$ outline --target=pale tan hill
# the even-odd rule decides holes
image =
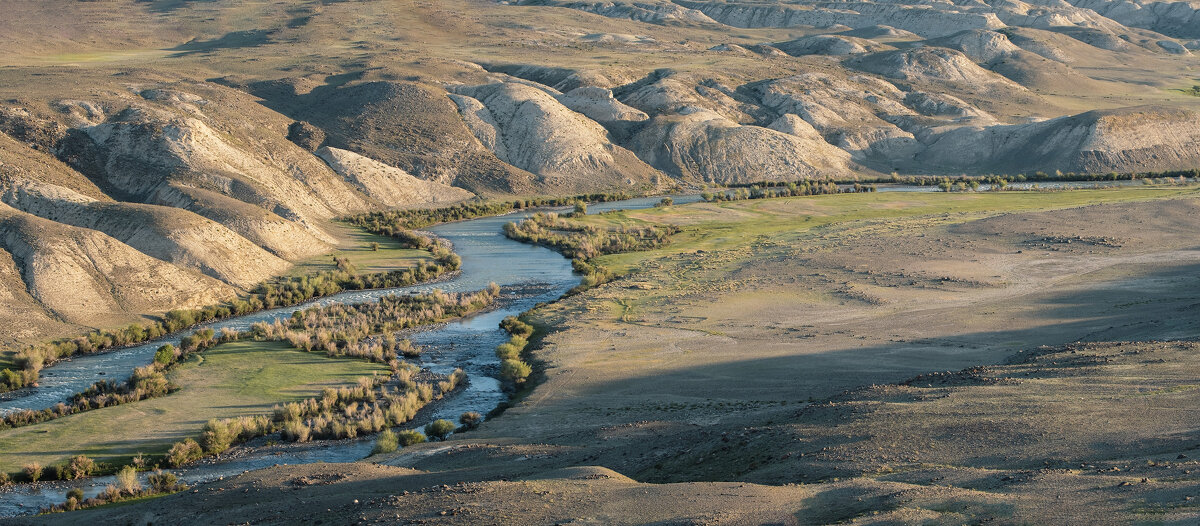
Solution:
[[[1026,125],[1002,125],[977,129],[964,128],[950,131],[933,139],[929,148],[916,157],[918,162],[945,170],[971,170],[975,166],[988,166],[1009,173],[1036,171],[1048,166],[1058,167],[1064,171],[1091,172],[1151,170],[1168,170],[1174,167],[1200,165],[1200,153],[1194,148],[1200,138],[1200,112],[1158,107],[1142,107],[1093,112]]]
[[[53,222],[0,204],[0,247],[10,254],[22,276],[30,295],[37,300],[50,315],[67,322],[90,326],[105,326],[127,321],[140,313],[163,311],[173,308],[204,306],[231,298],[236,289],[196,272],[184,270],[146,255],[103,233]]]
[[[552,187],[579,191],[598,186],[620,187],[645,184],[656,172],[626,149],[611,142],[604,127],[583,115],[570,110],[555,98],[556,92],[516,82],[501,82],[492,84],[455,87],[456,100],[468,126],[479,140],[501,160],[538,176],[543,183]]]
[[[405,171],[421,179],[459,186],[478,193],[546,191],[533,183],[531,174],[501,161],[475,140],[444,89],[408,82],[369,82],[347,86],[330,86],[304,79],[257,83],[246,89],[266,100],[266,104],[289,116],[315,124],[327,133],[327,145],[361,154]]]
[[[832,177],[843,178],[854,174],[849,153],[826,142],[812,126],[797,118],[780,122],[774,129],[755,126],[743,126],[711,111],[699,110],[687,114],[657,117],[631,139],[632,149],[654,166],[672,175],[688,181],[723,184],[751,182],[762,180],[781,180],[794,181]]]
[[[474,194],[466,190],[446,185],[433,181],[426,181],[416,178],[402,170],[349,151],[325,146],[316,151],[316,155],[326,161],[333,170],[353,184],[363,193],[390,207],[421,205],[446,205],[473,198]]]
[[[170,207],[129,203],[108,203],[93,200],[64,188],[25,179],[0,181],[0,200],[12,207],[59,223],[102,232],[145,254],[181,267],[193,269],[239,288],[248,289],[267,278],[286,270],[289,264],[219,224],[188,211]]]

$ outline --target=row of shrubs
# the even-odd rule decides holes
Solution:
[[[125,381],[102,380],[95,383],[87,389],[74,395],[67,401],[46,409],[13,411],[0,418],[0,429],[16,428],[39,423],[74,414],[163,396],[175,391],[177,387],[170,383],[166,376],[167,371],[193,353],[200,352],[216,344],[238,339],[241,334],[231,330],[223,330],[219,336],[211,329],[201,329],[183,338],[179,349],[169,343],[156,350],[153,362],[145,366],[135,368],[132,375]]]
[[[61,504],[42,509],[41,513],[51,513],[71,511],[124,501],[154,495],[168,494],[186,490],[187,486],[179,482],[177,477],[173,473],[157,470],[146,477],[150,487],[144,487],[139,480],[137,470],[132,466],[125,466],[115,473],[116,483],[110,484],[100,493],[96,496],[91,498],[85,498],[81,488],[73,488],[68,491],[65,502]]]
[[[389,428],[382,431],[378,434],[371,454],[382,454],[394,452],[399,448],[425,442],[429,439],[444,440],[453,432],[459,432],[476,428],[483,420],[483,416],[477,412],[469,411],[461,414],[459,419],[460,425],[456,426],[452,421],[444,419],[433,420],[424,427],[424,433],[414,430],[403,430],[396,432]]]
[[[646,250],[667,244],[670,237],[680,230],[673,225],[657,226],[619,226],[608,228],[571,221],[554,213],[538,213],[522,221],[507,223],[504,228],[505,235],[512,239],[527,243],[547,246],[573,259],[590,259],[601,255]]]
[[[366,213],[346,218],[349,223],[377,234],[390,236],[399,239],[409,235],[406,231],[441,223],[502,214],[517,210],[536,207],[546,207],[569,206],[579,203],[594,202],[604,202],[628,199],[633,195],[618,192],[585,194],[569,197],[531,198],[497,202],[473,201],[440,208],[399,210]]]
[[[975,176],[962,175],[954,176],[905,175],[893,174],[887,176],[849,180],[840,180],[830,179],[813,181],[820,184],[896,184],[920,186],[939,186],[945,183],[951,184],[976,182],[993,185],[1003,183],[1067,181],[1073,182],[1102,181],[1123,181],[1147,179],[1178,178],[1200,178],[1200,169],[1187,169],[1152,172],[1109,172],[1105,173],[1056,171],[1052,172],[1037,171],[1031,174],[1020,173],[1016,174],[990,174]],[[761,181],[749,183],[730,183],[728,187],[778,187],[797,183],[788,181]]]
[[[420,239],[404,245],[431,250],[435,261],[417,267],[383,273],[359,274],[348,261],[338,262],[339,270],[325,271],[312,276],[287,277],[264,282],[247,296],[227,303],[196,309],[180,309],[167,312],[160,321],[141,324],[131,324],[116,330],[96,330],[84,335],[31,346],[16,353],[14,360],[15,369],[0,369],[0,393],[37,384],[41,369],[63,359],[80,354],[89,354],[152,340],[195,325],[270,308],[293,305],[318,297],[330,295],[343,291],[401,287],[432,280],[459,269],[462,261],[445,243],[417,235]]]
[[[198,439],[189,438],[173,444],[165,456],[168,466],[181,467],[209,455],[219,455],[233,446],[255,438],[278,433],[283,440],[301,442],[317,439],[343,439],[376,432],[409,422],[419,410],[432,401],[440,399],[461,385],[467,377],[460,369],[438,381],[417,382],[413,380],[417,367],[404,363],[394,377],[363,377],[355,387],[328,388],[318,397],[276,406],[271,414],[208,421]]]
[[[751,185],[747,187],[738,187],[731,190],[712,192],[706,191],[701,194],[701,198],[707,202],[732,201],[769,198],[835,194],[844,193],[860,193],[877,191],[875,186],[856,183],[850,186],[843,187],[831,181],[804,181],[800,182],[785,182],[774,184],[768,183]]]
[[[408,295],[387,295],[374,302],[351,305],[339,303],[297,311],[286,321],[278,319],[273,322],[259,322],[252,325],[250,332],[256,339],[286,341],[296,348],[311,352],[323,352],[330,356],[351,356],[385,364],[395,359],[399,353],[414,358],[420,351],[406,340],[396,340],[392,332],[470,314],[491,306],[500,294],[500,288],[492,282],[487,289],[471,293],[448,293],[438,290],[426,294]],[[376,339],[369,335],[382,335]]]
[[[509,341],[498,346],[495,351],[496,355],[501,361],[501,376],[508,386],[517,387],[523,384],[532,372],[532,368],[523,358],[523,354],[534,331],[533,327],[513,316],[508,316],[502,320],[501,327],[511,335]]]

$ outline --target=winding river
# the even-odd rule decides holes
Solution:
[[[411,424],[414,429],[433,419],[446,418],[455,421],[463,411],[489,412],[504,400],[494,348],[509,337],[497,327],[502,318],[529,310],[538,303],[554,300],[579,283],[569,260],[548,249],[508,240],[502,233],[503,224],[529,216],[530,211],[437,225],[426,230],[451,242],[462,259],[461,271],[449,280],[398,288],[343,292],[295,306],[268,310],[209,323],[202,327],[246,330],[255,322],[272,320],[315,305],[370,302],[389,294],[423,293],[436,289],[455,292],[480,290],[495,281],[503,291],[493,310],[418,331],[409,338],[426,349],[419,360],[421,366],[439,373],[449,373],[460,367],[468,374],[468,386],[424,411]],[[180,333],[142,344],[105,353],[77,357],[45,369],[38,387],[13,392],[0,399],[0,413],[23,409],[46,409],[104,378],[124,379],[133,368],[150,363],[157,348],[166,343],[179,344]],[[354,440],[326,441],[266,447],[261,440],[238,448],[218,459],[204,461],[188,468],[173,470],[189,486],[279,464],[356,461],[366,457],[372,448],[372,436]],[[90,498],[114,480],[110,477],[98,477],[81,481],[13,485],[0,491],[0,517],[34,513],[40,508],[63,502],[67,489],[80,486]],[[621,209],[651,208],[661,198],[653,197],[589,205],[589,213]],[[676,204],[699,201],[698,195],[673,196]]]

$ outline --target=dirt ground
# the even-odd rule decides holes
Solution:
[[[1068,523],[1191,522],[1200,519],[1200,433],[1195,425],[1200,346],[1189,340],[1197,336],[1200,200],[1187,197],[1040,211],[925,215],[886,221],[856,220],[784,235],[747,235],[713,249],[695,249],[690,240],[644,256],[637,274],[539,310],[538,323],[554,328],[535,355],[545,368],[543,383],[501,416],[451,440],[410,447],[369,464],[281,467],[201,487],[196,491],[125,506],[31,519],[35,522],[172,523],[203,515],[211,523],[357,523],[781,523]],[[804,199],[726,205],[725,219],[771,213],[781,221],[804,221]]]

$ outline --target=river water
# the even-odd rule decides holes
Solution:
[[[502,318],[529,310],[538,303],[555,300],[580,282],[568,259],[548,249],[513,241],[502,235],[503,224],[528,217],[532,211],[469,220],[433,226],[426,230],[451,242],[462,261],[460,273],[445,281],[399,288],[344,292],[295,306],[268,310],[209,323],[204,328],[246,330],[254,323],[288,317],[295,311],[317,305],[370,302],[389,294],[425,293],[434,289],[456,292],[480,290],[495,281],[502,292],[493,309],[465,318],[414,332],[408,338],[425,349],[417,365],[445,375],[460,367],[468,374],[468,385],[424,411],[411,424],[414,429],[433,419],[446,418],[455,421],[465,410],[486,414],[506,399],[497,379],[500,368],[493,349],[509,337],[498,325]],[[151,362],[156,349],[167,342],[178,345],[181,334],[105,353],[77,357],[45,369],[38,387],[9,393],[0,402],[0,412],[50,407],[102,379],[125,379],[134,368]],[[189,485],[209,481],[275,465],[321,462],[351,462],[367,457],[372,447],[372,437],[354,440],[324,441],[268,447],[252,444],[234,449],[230,454],[183,469],[171,470]],[[110,477],[98,477],[81,481],[13,485],[0,491],[0,517],[34,513],[40,508],[63,502],[68,488],[81,487],[90,498],[114,480]],[[589,205],[590,214],[611,210],[649,208],[660,200],[657,196]],[[673,196],[677,205],[697,201],[699,196]]]

